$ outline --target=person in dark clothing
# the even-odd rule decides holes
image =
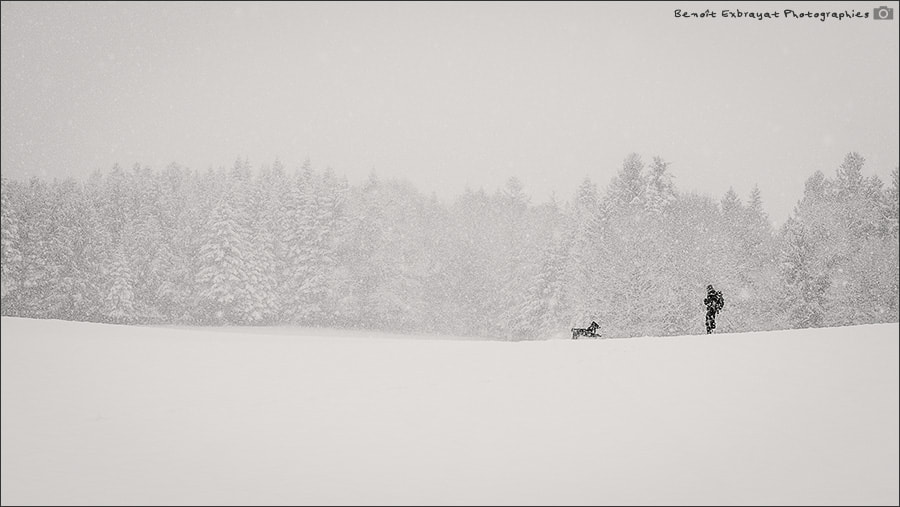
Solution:
[[[703,302],[706,306],[707,310],[706,317],[706,328],[707,334],[712,333],[716,326],[715,321],[716,315],[724,306],[724,299],[721,292],[714,289],[714,288],[711,284],[707,286],[707,295]]]

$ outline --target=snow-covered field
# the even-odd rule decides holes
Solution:
[[[358,332],[273,329],[175,329],[2,318],[2,504],[825,504],[898,505],[898,324],[777,332],[636,339],[520,342],[458,340]]]

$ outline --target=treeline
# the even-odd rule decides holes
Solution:
[[[724,292],[727,300],[719,331],[749,331],[898,321],[898,169],[888,187],[876,176],[864,177],[862,156],[850,152],[830,179],[820,171],[811,176],[790,220],[776,231],[765,213],[756,187],[744,201],[730,189],[721,199],[677,191],[666,163],[656,156],[647,166],[637,154],[628,155],[616,177],[601,190],[587,178],[567,201],[533,205],[516,178],[494,193],[468,190],[448,204],[420,193],[408,183],[371,177],[359,186],[308,164],[288,171],[280,162],[254,170],[246,160],[237,160],[232,168],[197,172],[174,164],[160,171],[140,166],[95,173],[84,181],[2,180],[2,281],[0,307],[3,315],[136,324],[261,325],[288,324],[526,339],[551,337],[596,319],[606,336],[674,335],[704,333],[702,301],[708,282]]]

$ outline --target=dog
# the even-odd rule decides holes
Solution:
[[[586,328],[572,328],[572,339],[576,339],[580,336],[591,337],[598,337],[603,336],[598,332],[599,326],[595,321],[592,321],[590,326]]]

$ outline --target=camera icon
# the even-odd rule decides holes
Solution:
[[[873,19],[878,20],[893,20],[893,8],[889,8],[886,6],[881,6],[873,9]]]

